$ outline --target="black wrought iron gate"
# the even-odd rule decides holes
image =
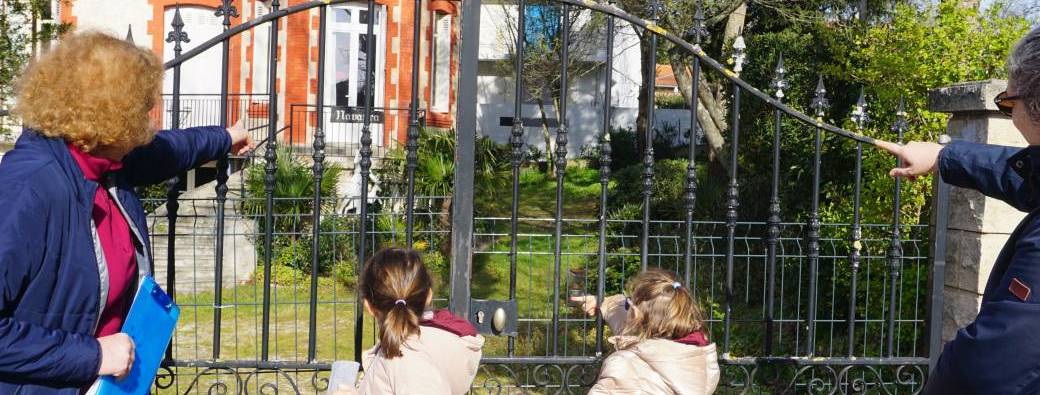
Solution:
[[[352,276],[374,249],[382,245],[427,243],[434,237],[449,238],[450,262],[445,304],[467,316],[492,337],[473,392],[581,393],[596,377],[597,365],[607,353],[604,324],[563,307],[569,287],[603,296],[613,288],[609,278],[624,278],[652,265],[674,270],[706,306],[713,341],[719,344],[724,372],[720,392],[859,392],[914,393],[920,390],[939,351],[946,219],[946,187],[937,185],[932,226],[909,226],[899,223],[901,183],[893,182],[890,224],[865,224],[860,220],[863,152],[873,138],[823,122],[829,106],[822,77],[808,115],[781,101],[787,86],[782,58],[769,95],[740,79],[744,49],[736,48],[731,69],[702,51],[703,12],[699,12],[685,39],[660,27],[655,18],[664,12],[656,1],[648,1],[650,19],[638,18],[610,4],[586,0],[553,0],[566,18],[573,7],[607,18],[598,165],[600,190],[596,218],[567,218],[565,184],[569,169],[567,116],[555,130],[554,210],[551,218],[521,218],[523,165],[527,154],[523,121],[514,122],[507,150],[510,179],[509,218],[485,217],[476,212],[478,66],[482,1],[462,1],[461,46],[449,228],[436,228],[431,201],[445,202],[446,196],[421,196],[416,189],[416,172],[420,164],[422,108],[416,99],[410,103],[403,158],[403,196],[369,196],[375,156],[373,149],[373,100],[364,103],[355,171],[361,181],[355,196],[329,196],[321,187],[330,170],[326,147],[324,88],[317,89],[311,146],[284,145],[283,132],[293,126],[280,115],[278,91],[279,26],[289,15],[318,10],[318,87],[325,87],[327,20],[331,8],[346,1],[310,1],[283,8],[274,0],[267,15],[232,26],[238,14],[231,1],[224,0],[215,15],[223,17],[224,33],[182,54],[181,43],[188,40],[179,14],[167,39],[177,56],[165,66],[173,72],[171,127],[186,126],[181,123],[180,66],[211,47],[221,46],[223,56],[218,123],[224,126],[241,115],[228,91],[229,42],[242,32],[269,29],[266,122],[252,125],[263,141],[254,157],[221,159],[216,170],[215,198],[183,196],[178,180],[170,180],[157,239],[166,252],[166,285],[190,315],[193,333],[180,332],[157,381],[158,392],[315,392],[327,385],[326,373],[333,359],[358,359],[371,341],[372,323],[364,319],[353,288],[323,284],[325,253],[338,262],[354,261]],[[724,214],[697,217],[698,169],[706,160],[697,157],[697,95],[693,95],[684,181],[685,220],[665,221],[652,219],[651,200],[657,171],[653,143],[642,146],[641,206],[634,218],[611,218],[608,190],[611,182],[611,93],[615,30],[625,26],[649,33],[652,47],[666,39],[692,61],[692,92],[699,92],[702,73],[715,73],[730,84],[729,154]],[[768,218],[741,217],[741,188],[741,100],[763,101],[775,111]],[[811,211],[804,222],[781,218],[781,136],[786,133],[813,133],[812,195],[784,199],[811,199]],[[849,223],[820,222],[821,154],[827,145],[855,145]],[[213,287],[193,281],[188,289],[178,285],[178,268],[188,258],[178,254],[177,240],[185,240],[184,220],[199,228],[211,216],[213,253]],[[260,266],[249,285],[225,284],[224,264],[238,228],[229,222],[246,218],[257,225],[251,236]],[[313,196],[293,202],[278,193],[285,155],[296,157],[310,169]],[[475,292],[474,266],[495,256],[506,256],[509,265],[497,280],[509,282],[505,294]],[[307,277],[280,281],[281,254],[301,253],[294,261]],[[421,23],[413,23],[412,82],[419,80]],[[368,0],[367,54],[375,53],[376,2]],[[516,31],[515,76],[524,75],[525,28]],[[524,78],[514,78],[514,120],[523,120]],[[868,120],[863,95],[851,117],[860,130]],[[860,276],[886,276],[881,289],[859,288]],[[239,196],[229,185],[232,166],[243,169]],[[367,56],[367,81],[375,81],[376,56]],[[908,127],[902,110],[892,126],[900,135]],[[571,90],[567,68],[560,69],[562,92]],[[525,0],[518,0],[518,26],[524,26]],[[423,20],[423,2],[416,0],[414,21]],[[654,125],[655,105],[649,99],[647,125]],[[570,41],[570,23],[561,23],[563,43]],[[260,195],[247,197],[251,179]],[[412,98],[419,97],[419,84],[411,83]],[[568,45],[562,46],[562,64],[567,65]],[[567,115],[567,100],[561,100],[559,112]],[[492,320],[500,308],[506,320]],[[374,84],[369,83],[367,97],[374,97]],[[199,298],[199,286],[212,293]]]

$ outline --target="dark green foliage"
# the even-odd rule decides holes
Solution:
[[[420,133],[415,180],[416,196],[444,197],[451,195],[454,178],[454,159],[456,143],[456,132],[452,130],[423,129]],[[477,136],[475,183],[478,192],[495,192],[508,184],[508,173],[511,155],[508,146],[496,143],[486,136]],[[380,196],[405,196],[407,183],[406,152],[399,146],[389,151],[380,168],[372,171],[379,181]],[[431,200],[431,205],[435,202],[440,199]]]
[[[681,95],[671,94],[664,94],[655,96],[655,105],[660,109],[687,109],[689,108],[685,100]]]
[[[167,195],[167,185],[164,183],[160,183],[138,188],[137,192],[141,200],[145,212],[150,214],[157,208],[165,204]]]
[[[626,167],[643,164],[645,153],[639,149],[639,141],[634,130],[625,128],[613,128],[610,133],[611,159],[610,167],[613,172]],[[655,130],[654,137],[654,155],[655,161],[685,157],[688,149],[687,145],[673,146],[673,142],[680,131],[674,125],[666,125]],[[587,160],[588,167],[599,170],[601,164],[601,157],[600,142],[582,148],[582,159]]]
[[[313,200],[315,189],[313,168],[291,152],[283,149],[278,152],[274,177],[273,203],[274,229],[275,233],[287,233],[294,237],[309,227],[313,211]],[[266,173],[265,164],[261,162],[245,169],[246,175],[245,186],[246,196],[242,204],[243,211],[251,215],[255,215],[260,229],[264,229],[266,198],[265,181]],[[326,163],[320,189],[322,199],[320,208],[325,211],[335,208],[337,203],[335,197],[337,184],[342,168],[335,164]]]
[[[669,219],[674,220],[685,220],[686,204],[685,198],[687,183],[687,176],[688,159],[666,159],[655,161],[651,192],[651,217],[655,220]],[[636,164],[624,168],[614,173],[615,186],[610,192],[609,201],[612,207],[630,211],[629,205],[641,206],[643,199],[643,164]],[[698,185],[696,196],[695,218],[720,220],[722,211],[716,211],[724,199],[724,185],[703,182]],[[698,169],[698,180],[706,180],[707,169],[701,165]],[[633,219],[642,218],[640,215]]]

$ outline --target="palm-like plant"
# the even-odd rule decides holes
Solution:
[[[457,133],[453,130],[422,129],[420,133],[416,164],[415,181],[415,196],[419,197],[416,202],[423,202],[427,211],[436,213],[437,228],[444,230],[450,229],[450,215],[454,190],[455,154],[457,143]],[[475,157],[475,189],[469,193],[494,194],[508,184],[510,155],[508,146],[497,144],[486,137],[477,137]],[[395,149],[389,152],[380,169],[376,170],[376,176],[380,184],[380,193],[386,196],[403,196],[407,180],[406,155],[402,149]],[[446,238],[441,244],[440,250],[447,254]]]
[[[312,167],[288,150],[280,148],[275,165],[273,197],[274,201],[272,214],[274,218],[273,224],[275,232],[286,233],[296,239],[310,224],[313,211],[313,198],[315,190]],[[258,218],[258,225],[263,226],[266,201],[265,165],[261,163],[247,168],[245,184],[246,195],[242,204],[245,212]],[[335,164],[325,164],[320,191],[322,199],[320,209],[331,210],[335,208],[336,186],[343,169]]]

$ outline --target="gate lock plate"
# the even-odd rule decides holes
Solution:
[[[498,336],[502,335],[509,336],[517,336],[517,323],[518,309],[516,300],[503,301],[471,299],[469,321],[474,325],[481,334]]]

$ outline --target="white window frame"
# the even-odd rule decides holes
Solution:
[[[431,80],[430,85],[431,111],[445,113],[450,111],[451,69],[452,47],[452,28],[453,18],[451,14],[434,12],[434,21],[431,57]]]
[[[325,102],[326,106],[334,106],[336,102],[336,78],[328,78],[335,73],[336,51],[335,33],[346,33],[351,34],[351,39],[347,41],[351,47],[351,54],[357,54],[359,43],[354,37],[367,34],[367,24],[360,23],[360,11],[367,11],[367,5],[363,3],[347,3],[330,7],[336,9],[347,9],[351,10],[349,22],[335,22],[335,12],[330,12],[326,15],[327,19],[327,43],[333,43],[325,49],[330,52],[326,54]],[[385,66],[386,44],[386,10],[384,6],[378,4],[375,11],[379,24],[374,27],[373,33],[375,41],[376,54],[375,77],[375,94],[374,107],[380,108],[384,105]],[[352,88],[358,80],[358,56],[350,56],[348,68],[348,79]],[[357,107],[357,95],[351,95],[347,104],[352,107]]]

